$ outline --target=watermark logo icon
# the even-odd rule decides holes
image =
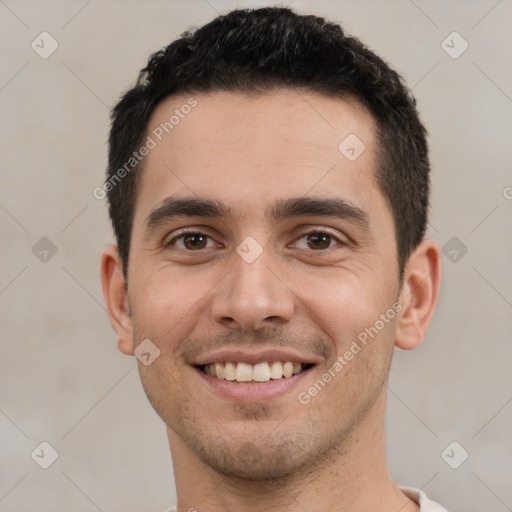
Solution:
[[[134,353],[138,360],[142,362],[146,366],[148,366],[154,362],[156,358],[160,356],[161,351],[150,339],[146,339],[140,343],[134,351]]]
[[[251,263],[255,261],[259,257],[263,251],[262,247],[252,236],[247,237],[240,243],[236,249],[236,251],[247,263]]]
[[[57,41],[47,32],[43,31],[33,40],[31,44],[31,48],[43,59],[47,59],[57,50],[59,46]]]
[[[53,447],[49,442],[43,441],[33,450],[31,454],[31,458],[43,469],[48,469],[57,459],[59,455],[57,451]]]
[[[56,245],[52,241],[46,237],[42,237],[32,248],[32,253],[43,263],[47,263],[57,253],[58,249]]]
[[[467,247],[459,238],[454,236],[443,246],[442,251],[445,256],[453,263],[456,263],[460,261],[468,251]]]
[[[461,34],[456,31],[452,31],[441,43],[441,48],[453,59],[457,59],[466,51],[469,46],[468,42],[463,38]]]
[[[339,144],[338,149],[349,161],[354,161],[365,151],[366,147],[364,143],[354,134],[350,134]]]
[[[441,458],[453,469],[457,469],[469,458],[469,454],[461,444],[456,441],[452,441],[441,453]]]

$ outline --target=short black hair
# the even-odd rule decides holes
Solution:
[[[287,8],[259,8],[234,10],[193,31],[186,31],[181,37],[151,56],[146,67],[140,72],[136,85],[125,93],[112,112],[107,175],[109,210],[126,278],[140,164],[136,163],[126,173],[126,163],[144,142],[149,119],[156,107],[164,98],[177,93],[208,93],[220,91],[254,93],[285,89],[291,89],[322,94],[332,97],[353,97],[370,111],[377,123],[378,161],[375,172],[378,185],[388,202],[394,218],[399,269],[401,278],[408,257],[425,235],[429,205],[430,171],[426,131],[419,118],[414,98],[399,75],[356,38],[346,35],[339,25],[313,15],[300,15]]]

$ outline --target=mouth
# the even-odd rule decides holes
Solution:
[[[303,387],[307,387],[306,383],[313,379],[312,373],[322,366],[324,362],[324,358],[309,351],[301,353],[295,349],[288,347],[286,349],[273,347],[243,348],[232,346],[226,346],[221,349],[204,353],[188,362],[192,367],[207,391],[214,401],[218,398],[231,402],[246,403],[261,403],[272,400],[285,400],[282,404],[288,407],[285,397]]]
[[[255,383],[263,383],[288,379],[303,372],[312,368],[315,364],[286,361],[266,361],[253,364],[244,362],[228,361],[210,363],[196,366],[200,371],[209,376],[222,381],[227,381],[246,384]]]

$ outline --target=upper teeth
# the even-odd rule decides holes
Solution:
[[[303,365],[300,363],[274,361],[270,362],[265,362],[254,364],[250,364],[239,362],[214,363],[205,365],[203,370],[208,374],[217,378],[230,381],[247,382],[253,381],[258,382],[265,382],[273,379],[288,378],[303,371]]]

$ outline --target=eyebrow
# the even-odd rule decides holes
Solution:
[[[160,225],[180,216],[195,216],[209,218],[216,218],[225,219],[231,217],[231,209],[217,200],[188,197],[180,198],[168,197],[155,209],[150,212],[145,221],[145,225],[146,231],[151,231]]]
[[[342,198],[325,198],[300,197],[279,200],[264,214],[267,220],[274,223],[290,218],[304,216],[315,216],[330,217],[349,221],[367,230],[369,229],[370,223],[368,214],[350,201]],[[232,217],[231,207],[217,200],[205,198],[185,197],[180,198],[168,197],[162,201],[159,206],[149,213],[145,221],[145,232],[151,232],[159,226],[181,216],[192,217],[214,218],[224,220]]]
[[[350,221],[366,229],[369,228],[370,222],[368,214],[363,210],[348,200],[340,198],[323,198],[302,197],[283,200],[278,200],[266,215],[267,219],[276,223],[285,219],[301,216],[316,216],[331,217]]]

